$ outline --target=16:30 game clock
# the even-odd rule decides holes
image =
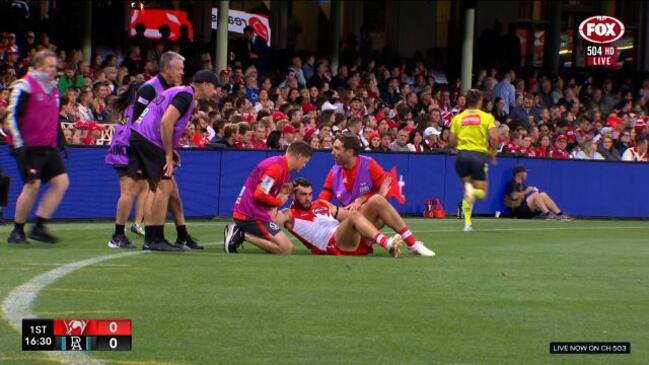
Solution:
[[[22,351],[130,351],[132,346],[132,322],[128,319],[22,319]]]

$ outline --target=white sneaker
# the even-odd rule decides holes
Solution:
[[[402,238],[399,234],[395,234],[394,236],[389,239],[387,249],[391,256],[395,258],[396,258],[400,257],[401,253],[401,247],[403,242]]]
[[[473,202],[475,199],[474,193],[475,189],[471,183],[467,182],[464,184],[464,188],[465,194],[464,193],[465,198],[471,202]]]
[[[465,225],[463,231],[465,232],[469,232],[473,231],[472,225]]]
[[[433,257],[436,255],[435,252],[426,247],[422,241],[416,241],[416,242],[413,246],[409,247],[409,250],[411,254],[426,257]]]

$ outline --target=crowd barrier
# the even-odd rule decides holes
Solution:
[[[508,211],[503,205],[503,196],[506,183],[511,179],[513,166],[523,163],[529,170],[528,185],[536,186],[542,191],[548,192],[563,209],[572,215],[584,217],[649,218],[649,165],[637,163],[510,158],[499,158],[496,165],[489,165],[489,195],[487,200],[475,203],[474,213],[481,215],[492,215],[499,210],[504,216]],[[182,166],[176,173],[187,217],[230,216],[234,202],[247,176],[259,161],[279,152],[210,150],[182,150]],[[66,163],[72,183],[54,218],[61,219],[113,219],[115,212],[115,205],[119,194],[118,179],[115,171],[104,163],[106,147],[72,147]],[[447,212],[453,216],[462,197],[462,188],[454,169],[455,157],[448,155],[402,153],[380,154],[367,154],[375,158],[387,171],[395,166],[405,182],[404,191],[407,201],[404,205],[392,202],[401,214],[420,215],[424,209],[424,201],[433,197],[441,200]],[[333,162],[332,154],[323,151],[315,153],[312,160],[302,172],[293,175],[306,177],[312,181],[317,195]],[[11,176],[10,200],[4,217],[13,217],[14,206],[22,185],[13,157],[9,155],[7,146],[0,146],[0,163],[4,174]]]

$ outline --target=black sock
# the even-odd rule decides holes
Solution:
[[[125,233],[125,225],[121,225],[117,224],[115,226],[115,235],[124,235]]]
[[[152,242],[153,230],[153,226],[145,226],[144,229],[145,232],[144,239],[145,242]]]
[[[157,226],[158,238],[160,242],[164,242],[165,241],[164,230],[164,225],[160,225],[162,226]]]
[[[25,223],[15,223],[14,226],[14,231],[21,232],[19,233],[24,233],[24,227]]]
[[[187,230],[186,225],[176,226],[177,234],[177,241],[181,242],[185,242],[187,239],[188,234]]]
[[[46,218],[38,217],[37,215],[37,218],[35,226],[38,228],[42,228],[47,221],[47,219]]]
[[[558,215],[563,215],[564,214],[563,211],[558,211],[560,212],[556,214]]]

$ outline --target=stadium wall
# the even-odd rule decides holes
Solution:
[[[513,165],[524,164],[529,170],[528,185],[536,186],[550,194],[564,210],[575,216],[627,218],[649,218],[649,204],[645,204],[649,193],[649,166],[645,164],[616,162],[509,158],[499,158],[496,166],[489,165],[489,198],[475,205],[475,214],[492,215],[497,211],[507,212],[502,202],[505,186],[511,177]],[[248,174],[261,159],[277,153],[261,151],[182,150],[182,167],[176,173],[188,217],[230,216],[234,202]],[[113,219],[119,191],[116,172],[104,163],[106,149],[102,147],[70,148],[70,158],[66,160],[71,182],[70,188],[54,218],[61,219]],[[395,153],[391,154],[371,154],[387,171],[395,166],[404,179],[407,202],[404,206],[392,201],[401,213],[419,215],[423,212],[425,200],[434,197],[442,201],[447,212],[454,216],[462,196],[461,187],[454,168],[455,156],[425,154]],[[296,176],[306,177],[314,183],[314,189],[317,194],[334,160],[328,152],[317,152],[308,166]],[[14,206],[22,184],[13,158],[3,145],[0,149],[0,163],[4,173],[11,177],[10,201],[5,213],[6,218],[13,217]]]

